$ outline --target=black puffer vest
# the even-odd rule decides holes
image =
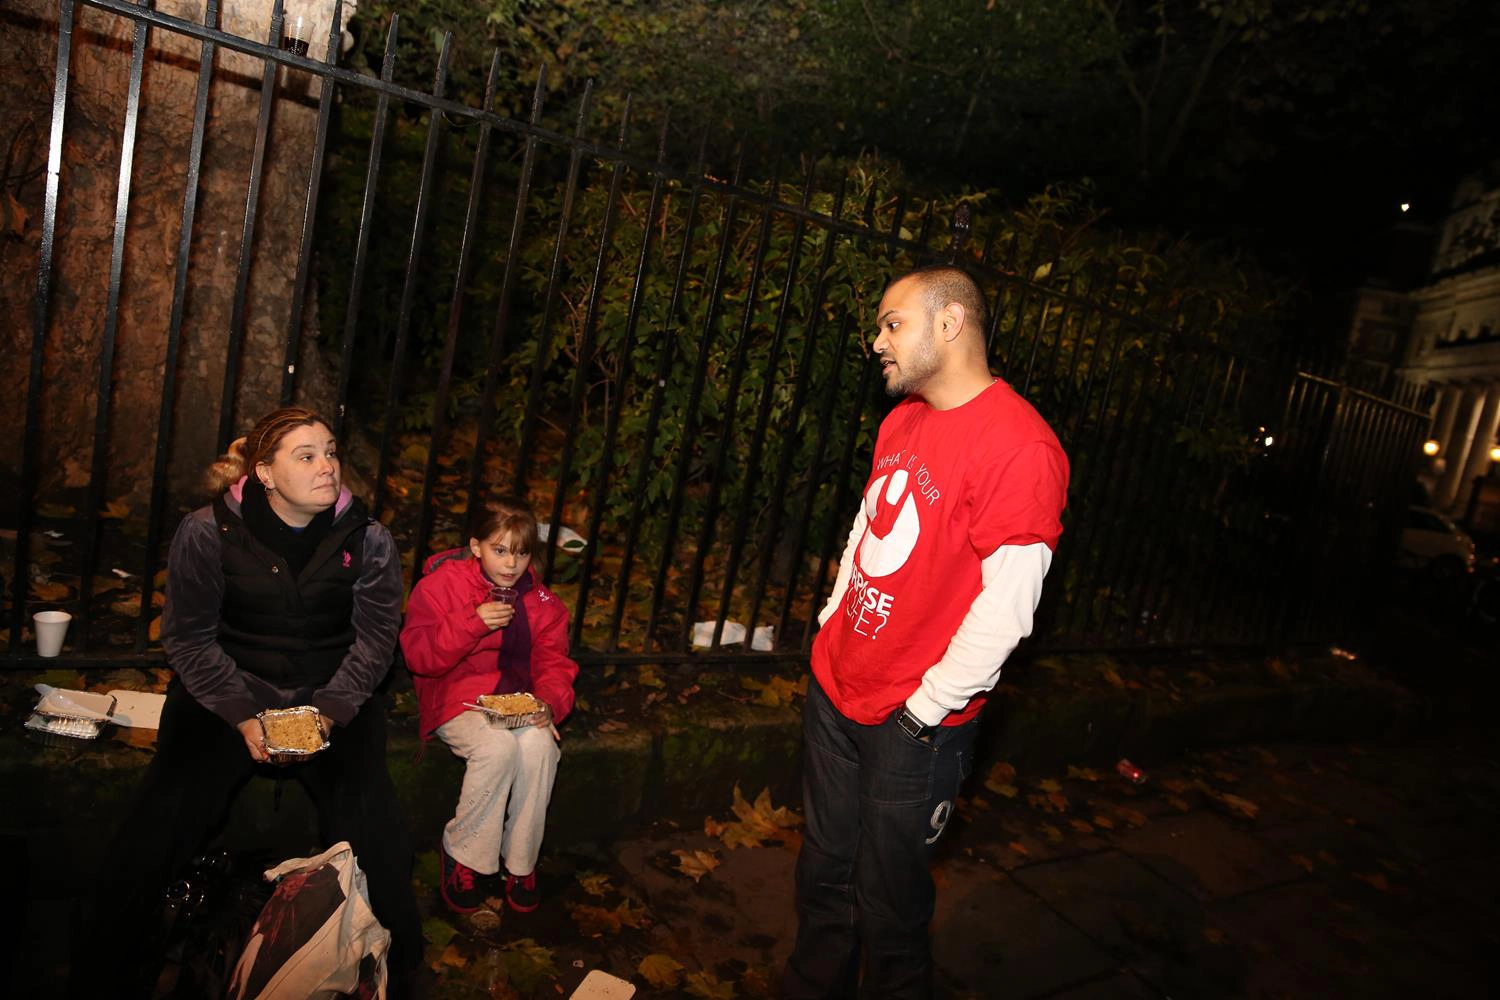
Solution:
[[[212,504],[221,539],[221,559],[225,587],[220,616],[219,643],[241,668],[287,690],[322,686],[333,676],[356,638],[353,622],[354,587],[359,577],[366,528],[372,523],[362,502],[358,498],[339,516],[300,574],[293,576],[285,560],[265,546],[248,529],[242,519],[219,497]]]

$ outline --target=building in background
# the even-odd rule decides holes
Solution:
[[[1419,479],[1429,493],[1429,505],[1463,519],[1491,520],[1496,513],[1486,509],[1500,490],[1487,488],[1499,465],[1493,457],[1500,440],[1500,166],[1500,161],[1459,184],[1448,211],[1435,229],[1407,221],[1395,229],[1396,264],[1387,280],[1367,283],[1356,296],[1349,354],[1350,371],[1367,384],[1387,384],[1396,379],[1430,386],[1434,392],[1431,440],[1437,443]],[[1424,273],[1399,263],[1425,242],[1433,247]]]

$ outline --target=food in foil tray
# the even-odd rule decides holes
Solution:
[[[264,711],[260,716],[266,739],[266,750],[272,754],[306,755],[314,753],[326,747],[327,742],[322,731],[317,710],[311,707],[298,707],[289,709]]]
[[[524,693],[494,694],[480,696],[477,700],[479,706],[497,714],[507,716],[520,716],[545,711],[545,705],[532,695]]]

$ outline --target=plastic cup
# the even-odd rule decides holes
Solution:
[[[492,601],[508,605],[515,605],[519,595],[517,589],[512,587],[496,586],[491,586],[490,596]]]
[[[33,623],[38,655],[42,657],[55,657],[60,655],[71,618],[69,613],[61,611],[44,611],[33,614]]]

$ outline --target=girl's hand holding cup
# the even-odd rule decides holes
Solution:
[[[477,607],[476,614],[491,630],[508,626],[514,617],[515,612],[514,605],[519,595],[514,587],[492,586],[490,592],[490,599]]]

